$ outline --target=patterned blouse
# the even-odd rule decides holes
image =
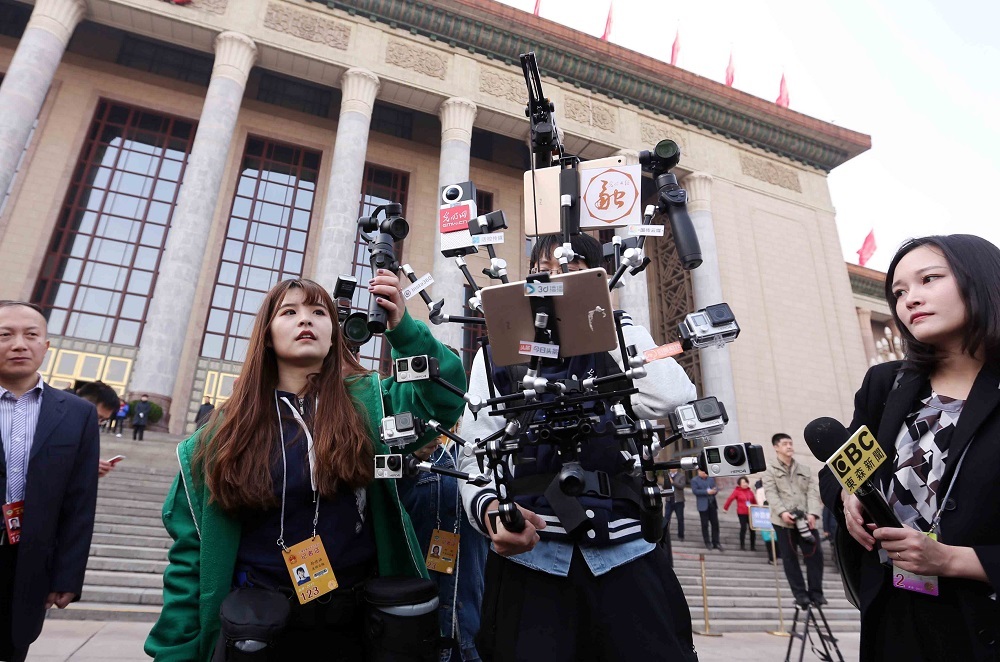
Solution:
[[[896,469],[889,487],[889,502],[901,522],[925,532],[929,531],[938,507],[938,492],[943,474],[951,440],[965,401],[933,393],[920,401],[920,406],[906,418],[896,441]]]

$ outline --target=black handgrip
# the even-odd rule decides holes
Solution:
[[[670,221],[676,251],[684,270],[693,270],[702,264],[702,255],[698,237],[686,207],[686,201],[667,205],[667,214]]]
[[[644,540],[653,543],[658,543],[662,539],[664,527],[663,516],[659,510],[654,510],[643,507],[640,511],[640,518],[641,530]]]
[[[373,334],[380,334],[384,333],[387,327],[387,311],[378,304],[378,300],[383,297],[372,295],[369,302],[367,327],[369,332]]]
[[[500,509],[488,513],[493,531],[498,531],[498,519],[502,520],[504,528],[513,533],[519,533],[523,531],[525,527],[525,520],[519,508],[515,504],[511,503],[509,504],[500,504]]]

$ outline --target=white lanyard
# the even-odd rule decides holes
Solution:
[[[305,433],[307,441],[307,456],[309,464],[311,485],[315,507],[312,537],[315,539],[319,514],[319,502],[315,474],[315,451],[313,437],[297,409],[283,396],[280,400],[288,406],[297,422]],[[277,543],[280,548],[287,550],[284,540],[284,520],[286,500],[287,478],[287,460],[281,413],[277,393],[275,391],[275,402],[278,415],[279,435],[283,465],[282,480],[282,493],[279,537]],[[317,398],[314,409],[314,415],[319,402]]]

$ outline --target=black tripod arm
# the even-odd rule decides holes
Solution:
[[[426,473],[434,473],[455,478],[466,481],[471,484],[478,487],[484,486],[489,484],[490,480],[482,475],[474,477],[467,473],[456,470],[438,466],[433,464],[428,461],[423,461],[413,455],[409,455],[405,458],[404,465],[404,470],[407,476],[415,476],[418,472],[422,471]]]

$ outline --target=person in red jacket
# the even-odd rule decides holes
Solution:
[[[749,506],[757,503],[754,491],[750,488],[750,484],[747,477],[740,477],[737,486],[727,499],[724,506],[724,510],[728,511],[730,505],[735,499],[737,506],[737,512],[740,523],[740,544],[741,550],[746,550],[745,543],[746,533],[749,527]],[[750,530],[750,550],[755,552],[756,535],[755,531]]]

